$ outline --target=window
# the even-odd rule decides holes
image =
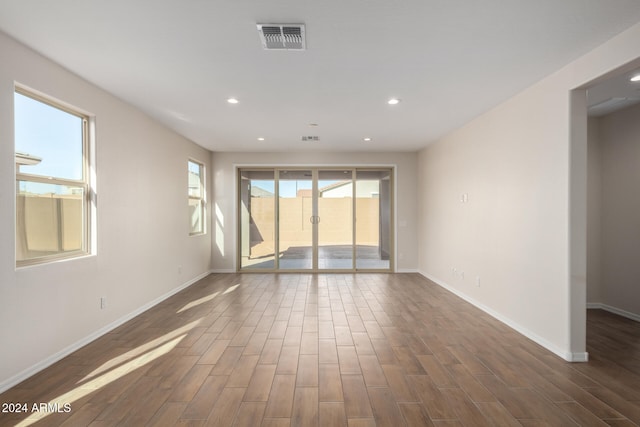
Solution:
[[[205,234],[205,216],[206,210],[205,195],[206,193],[205,188],[204,165],[189,159],[188,164],[188,170],[189,224],[189,235]]]
[[[41,96],[17,87],[14,98],[16,185],[16,260],[18,266],[45,262],[55,259],[86,255],[89,250],[89,226],[90,192],[88,173],[88,116]]]

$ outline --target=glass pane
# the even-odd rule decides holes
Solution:
[[[83,120],[79,117],[15,92],[15,139],[16,161],[18,172],[23,173],[74,180],[83,180]]]
[[[391,175],[389,170],[382,171],[357,171],[356,180],[356,268],[365,269],[390,269],[391,241]]]
[[[343,170],[335,171],[319,170],[318,176],[318,269],[353,269],[353,174],[352,170]]]
[[[246,171],[242,170],[240,178],[240,235],[241,269],[275,269],[275,186],[274,171]]]
[[[37,183],[25,181],[18,181],[18,188],[16,204],[17,240],[16,255],[18,261],[83,250],[84,208],[83,210],[84,191],[82,187]]]
[[[203,194],[202,175],[202,167],[200,164],[189,161],[188,163],[189,177],[189,196],[192,197],[201,198]]]
[[[279,171],[279,227],[278,231],[279,243],[279,269],[311,269],[313,265],[312,249],[313,229],[312,171],[297,171]]]
[[[199,234],[204,232],[204,228],[203,201],[200,199],[189,199],[189,207],[190,229],[190,234]]]

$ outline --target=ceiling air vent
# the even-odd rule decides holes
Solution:
[[[264,50],[306,50],[305,33],[305,29],[304,24],[256,24]]]
[[[319,136],[302,136],[301,139],[301,141],[319,141]]]

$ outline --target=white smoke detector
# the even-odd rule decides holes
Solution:
[[[305,32],[305,28],[304,24],[257,24],[257,28],[264,50],[306,50]]]

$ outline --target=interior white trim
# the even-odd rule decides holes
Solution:
[[[56,353],[44,359],[39,362],[4,381],[0,385],[0,394],[28,378],[52,365],[75,351],[106,334],[130,320],[146,311],[170,297],[192,285],[203,278],[209,275],[209,270],[173,289],[167,293],[147,303],[135,310],[70,345]]]
[[[588,361],[588,352],[573,353],[559,348],[545,339],[510,319],[479,302],[443,281],[427,273],[420,271],[419,273],[426,278],[463,299],[508,326],[565,360],[571,362],[584,362]]]
[[[640,323],[640,315],[602,303],[587,303],[587,309],[601,309],[612,313],[635,321]]]
[[[565,360],[572,362],[588,362],[588,352],[579,352],[575,353],[569,353],[570,357],[570,358]]]

